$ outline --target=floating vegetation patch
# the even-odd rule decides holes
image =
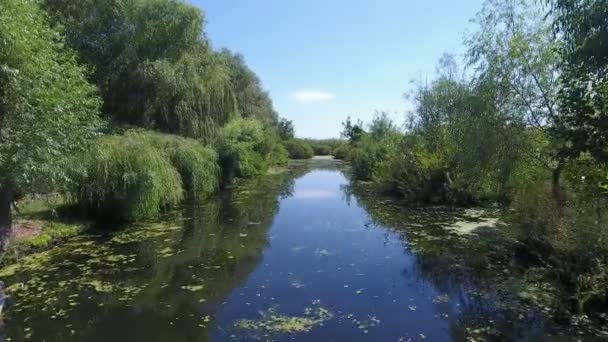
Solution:
[[[292,253],[297,253],[301,251],[307,247],[304,246],[296,246],[291,248]]]
[[[139,226],[113,234],[109,239],[91,235],[74,237],[62,245],[41,253],[33,254],[24,257],[17,262],[0,269],[0,277],[8,286],[7,291],[16,298],[16,303],[6,315],[10,315],[22,312],[33,313],[49,313],[51,319],[69,318],[74,310],[78,309],[81,305],[94,303],[99,306],[103,306],[105,301],[114,299],[123,302],[131,302],[148,284],[140,277],[145,275],[146,268],[143,260],[139,260],[140,254],[125,244],[135,243],[144,244],[146,249],[156,250],[162,256],[166,257],[173,254],[173,249],[165,245],[173,241],[170,234],[181,227],[173,225],[158,224],[149,226]],[[198,291],[200,284],[185,288],[191,291]]]
[[[448,303],[450,300],[449,296],[446,294],[442,295],[439,295],[432,300],[435,303]]]
[[[482,228],[492,228],[497,226],[499,222],[498,218],[494,217],[486,217],[487,213],[483,210],[467,209],[465,212],[465,216],[463,220],[460,220],[446,227],[448,231],[455,233],[459,235],[468,235],[475,234],[475,231]]]
[[[90,281],[85,284],[90,285],[98,292],[107,293],[108,293],[112,292],[114,290],[114,286],[110,282],[106,282],[99,280],[92,280]]]
[[[112,237],[111,241],[117,243],[126,244],[130,243],[139,242],[164,236],[176,230],[181,228],[178,226],[164,225],[159,225],[150,226],[142,227],[135,227],[115,235]]]
[[[307,286],[299,281],[295,280],[291,282],[291,286],[297,289],[303,288]]]
[[[183,289],[192,292],[196,292],[200,291],[204,289],[204,285],[185,285],[181,287]]]
[[[370,328],[374,328],[379,326],[381,321],[375,316],[373,315],[369,315],[367,319],[359,320],[355,318],[352,319],[353,324],[360,330],[365,334],[367,334],[368,333]]]
[[[264,335],[277,334],[291,334],[307,332],[318,326],[322,326],[327,321],[333,318],[333,313],[323,307],[317,306],[305,308],[303,316],[291,316],[282,314],[278,312],[278,305],[265,311],[260,311],[261,318],[254,320],[244,319],[236,321],[234,326],[239,329],[247,330]],[[313,305],[319,304],[315,302]]]
[[[316,249],[314,253],[315,253],[315,255],[320,257],[331,256],[335,255],[336,253],[332,251],[326,250],[328,249]]]

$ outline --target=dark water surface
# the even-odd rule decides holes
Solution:
[[[463,215],[462,211],[443,208],[406,210],[391,200],[357,192],[337,163],[318,167],[298,167],[286,174],[271,176],[223,194],[202,207],[189,208],[169,222],[139,227],[115,235],[78,238],[63,246],[29,259],[16,268],[2,270],[0,274],[18,297],[18,303],[5,317],[6,341],[198,341],[265,340],[288,341],[458,341],[470,337],[489,340],[554,340],[537,313],[530,309],[505,307],[503,300],[509,296],[493,286],[496,265],[486,265],[483,257],[464,257],[475,252],[458,233],[446,233],[445,227]]]

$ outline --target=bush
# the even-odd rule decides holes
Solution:
[[[581,314],[594,312],[608,303],[608,246],[604,243],[608,238],[608,206],[598,189],[594,192],[599,196],[590,198],[588,192],[576,191],[576,184],[566,183],[567,201],[555,200],[551,185],[546,181],[529,184],[518,189],[513,194],[513,213],[509,216],[514,228],[515,236],[525,247],[522,251],[531,260],[554,274],[554,278],[559,280],[563,293],[570,295],[570,301],[564,303],[568,310]]]
[[[128,132],[126,135],[131,136],[136,139],[142,139],[164,152],[171,163],[180,175],[187,199],[197,202],[200,202],[218,190],[220,171],[218,163],[218,155],[212,148],[206,147],[196,140],[170,135],[141,130]]]
[[[250,178],[257,175],[266,173],[270,166],[285,164],[287,160],[286,151],[281,147],[277,133],[263,126],[262,122],[252,119],[235,119],[226,125],[222,130],[218,142],[220,157],[220,164],[222,171],[222,182],[225,184],[231,183],[235,177],[246,178]]]
[[[289,154],[289,158],[294,159],[309,159],[313,157],[315,153],[314,152],[312,146],[308,143],[301,140],[293,139],[284,142],[284,145]]]
[[[178,205],[184,197],[189,200],[200,202],[216,191],[219,185],[218,153],[195,140],[143,130],[130,130],[121,135],[113,135],[100,138],[94,149],[85,156],[81,172],[77,174],[71,193],[74,201],[89,214],[102,218],[121,221],[137,221],[158,217],[162,211]]]
[[[313,143],[312,146],[314,153],[314,155],[322,156],[331,155],[331,147],[327,145],[319,143]]]
[[[76,181],[71,193],[71,198],[86,212],[99,218],[122,221],[136,221],[158,217],[162,210],[178,205],[183,198],[182,182],[179,174],[170,162],[164,153],[136,135],[115,135],[101,138],[92,150],[83,159],[83,172],[75,177]]]
[[[357,143],[353,145],[349,153],[348,159],[352,167],[353,174],[357,179],[369,181],[373,180],[376,171],[380,163],[390,160],[399,154],[398,147],[400,136],[396,134],[391,134],[378,139],[374,138],[369,135],[364,135]]]
[[[350,147],[348,143],[343,143],[338,145],[332,150],[331,154],[333,155],[334,159],[344,160],[348,159],[349,151],[350,151]]]

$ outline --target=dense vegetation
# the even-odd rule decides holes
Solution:
[[[407,96],[415,105],[403,127],[396,125],[384,113],[378,113],[369,125],[347,119],[343,124],[343,137],[349,142],[335,150],[334,156],[350,160],[353,174],[357,179],[374,182],[379,188],[414,202],[457,204],[500,203],[513,209],[507,217],[529,263],[528,272],[556,282],[564,295],[564,307],[571,312],[598,317],[608,303],[608,198],[606,194],[608,118],[607,96],[608,60],[605,39],[608,29],[608,3],[589,0],[557,1],[541,6],[534,2],[487,1],[474,21],[480,28],[464,40],[468,48],[465,67],[460,67],[453,56],[444,55],[439,62],[436,79],[419,85]]]
[[[475,204],[498,204],[504,207],[514,237],[527,261],[526,272],[558,285],[567,312],[600,317],[608,306],[608,46],[608,2],[601,0],[496,1],[488,0],[474,21],[479,28],[466,38],[467,54],[462,66],[450,54],[440,58],[436,79],[418,85],[408,96],[415,106],[404,125],[396,124],[380,111],[369,124],[347,118],[343,125],[343,140],[320,141],[295,139],[293,122],[280,118],[256,74],[246,64],[243,56],[228,50],[215,51],[205,33],[205,17],[202,11],[182,0],[1,0],[0,9],[0,247],[4,251],[11,235],[13,202],[24,194],[61,193],[81,212],[96,218],[126,221],[153,219],[186,200],[200,203],[223,186],[229,186],[240,178],[251,178],[286,164],[288,159],[306,159],[319,154],[348,160],[354,177],[413,203],[462,205]]]
[[[1,249],[6,246],[11,229],[11,204],[18,192],[45,191],[66,181],[65,155],[83,150],[94,136],[101,122],[98,118],[100,102],[94,87],[87,82],[85,69],[77,64],[77,58],[72,51],[66,49],[58,33],[47,25],[45,14],[34,1],[0,1],[0,41],[3,47],[0,51],[0,227]]]
[[[286,164],[288,155],[283,143],[290,147],[295,134],[292,122],[278,117],[271,100],[255,73],[249,69],[241,55],[227,50],[215,51],[205,33],[205,17],[201,10],[180,0],[117,0],[76,2],[69,0],[8,0],[0,2],[0,81],[0,229],[4,247],[11,232],[11,204],[21,195],[33,193],[63,193],[83,212],[99,218],[130,221],[154,218],[183,200],[202,201],[222,185],[228,185],[238,177],[248,178],[264,173],[270,168]]]
[[[74,176],[74,185],[70,192],[73,199],[85,211],[102,218],[116,219],[129,221],[157,217],[165,209],[177,206],[184,197],[194,201],[200,201],[204,199],[218,188],[219,180],[218,156],[214,150],[204,146],[195,140],[141,130],[102,137],[85,157],[79,159],[82,164],[82,171]]]
[[[312,146],[307,142],[303,140],[296,139],[293,139],[286,141],[285,146],[291,159],[310,159],[316,154]]]

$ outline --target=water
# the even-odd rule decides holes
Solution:
[[[339,164],[330,164],[319,167],[298,167],[288,174],[271,176],[224,194],[202,207],[187,208],[173,219],[108,236],[99,234],[75,239],[66,245],[25,262],[17,268],[0,272],[17,296],[19,302],[5,317],[5,336],[12,341],[238,341],[263,340],[290,341],[458,341],[470,337],[509,340],[540,340],[550,332],[539,313],[525,306],[518,306],[508,292],[494,285],[508,278],[498,255],[489,266],[483,244],[466,244],[468,237],[446,232],[445,227],[467,215],[463,210],[436,208],[406,210],[393,200],[372,195],[352,185]],[[497,242],[488,237],[486,244]]]

